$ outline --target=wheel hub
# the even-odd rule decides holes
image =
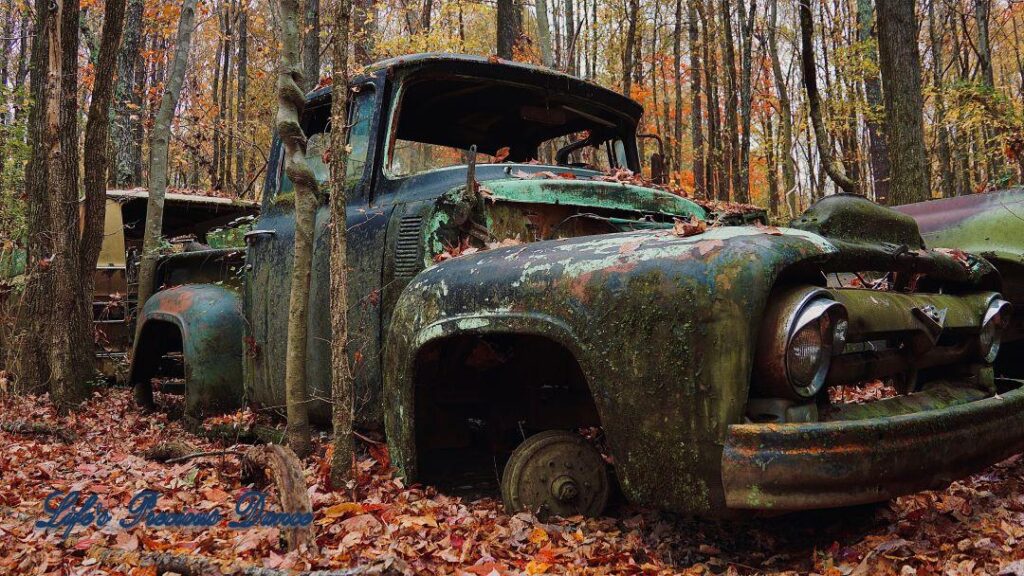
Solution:
[[[515,512],[526,510],[543,517],[548,515],[569,516],[577,515],[598,516],[607,504],[610,484],[606,464],[599,451],[585,439],[577,434],[565,431],[547,431],[527,438],[513,453],[506,465],[502,480],[502,494],[507,508]]]

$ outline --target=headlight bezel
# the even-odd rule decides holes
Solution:
[[[760,393],[768,397],[778,397],[803,402],[813,399],[824,389],[832,359],[843,351],[849,326],[848,314],[844,305],[836,300],[828,290],[819,287],[801,286],[774,293],[763,322],[755,362],[754,382]],[[817,330],[819,334],[819,349],[813,359],[813,366],[794,366],[794,348],[806,330]]]
[[[1003,331],[1009,323],[1010,316],[1013,308],[1010,302],[999,296],[994,296],[990,302],[983,317],[976,341],[977,355],[982,362],[988,364],[994,363],[998,356],[1001,347]],[[986,335],[989,342],[986,342]]]

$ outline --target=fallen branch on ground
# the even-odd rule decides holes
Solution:
[[[33,435],[47,435],[55,437],[66,443],[71,443],[77,440],[77,435],[67,429],[59,428],[48,424],[18,421],[14,422],[0,422],[0,430],[14,434]]]
[[[144,458],[158,462],[164,462],[187,455],[196,451],[193,447],[185,443],[176,441],[158,443],[145,450],[143,454]]]
[[[242,457],[244,457],[245,453],[235,450],[229,450],[219,450],[203,452],[198,452],[184,455],[169,459],[165,463],[170,464],[182,462],[197,458],[205,457],[231,455]]]
[[[288,513],[312,513],[312,508],[308,493],[301,462],[293,451],[286,446],[274,444],[252,447],[244,454],[242,465],[242,482],[266,480],[266,470],[271,470],[270,478],[278,490],[279,500],[283,510]],[[293,550],[306,546],[314,546],[313,527],[309,526],[291,528],[281,530],[288,542],[289,549]]]
[[[169,571],[184,576],[345,576],[378,575],[383,576],[389,572],[380,569],[359,567],[340,570],[327,570],[297,571],[272,569],[254,566],[246,567],[226,567],[219,563],[201,556],[157,552],[137,551],[131,552],[99,546],[93,546],[87,551],[86,555],[104,565],[112,567],[129,566],[153,567],[159,575]]]

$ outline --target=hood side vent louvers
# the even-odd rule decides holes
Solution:
[[[410,278],[416,275],[422,266],[422,260],[420,234],[422,216],[403,216],[400,221],[395,253],[395,278]]]

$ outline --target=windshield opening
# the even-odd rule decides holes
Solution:
[[[608,170],[622,167],[636,170],[630,159],[630,149],[635,147],[635,129],[630,120],[617,112],[567,94],[551,92],[540,88],[482,78],[453,77],[443,79],[433,78],[404,86],[392,117],[392,130],[387,157],[386,172],[393,177],[403,177],[433,170],[466,164],[470,147],[477,146],[477,163],[532,163],[598,170]]]

